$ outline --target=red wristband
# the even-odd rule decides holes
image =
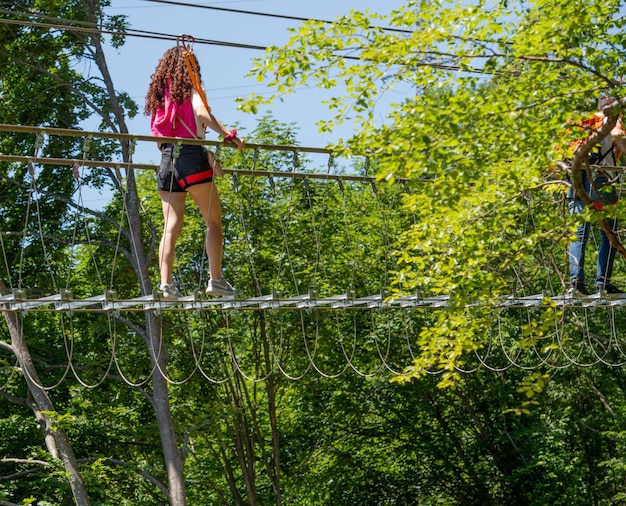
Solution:
[[[234,128],[225,138],[224,136],[224,142],[231,142],[237,136],[237,132]]]

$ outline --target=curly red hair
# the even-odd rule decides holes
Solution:
[[[145,102],[144,114],[151,115],[164,106],[165,89],[169,78],[171,100],[177,103],[182,103],[191,96],[193,88],[192,82],[184,60],[182,47],[178,46],[166,50],[158,63],[154,73],[152,75]],[[195,55],[192,55],[196,62],[199,73],[201,71]]]

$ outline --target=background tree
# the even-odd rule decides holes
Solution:
[[[75,2],[54,2],[41,6],[36,2],[32,3],[33,10],[44,7],[39,19],[24,10],[32,6],[23,4],[3,11],[3,16],[11,18],[27,17],[29,21],[22,24],[2,24],[3,76],[1,80],[3,100],[8,105],[2,111],[3,122],[47,126],[75,126],[93,114],[101,119],[103,129],[116,132],[127,132],[125,120],[136,113],[137,107],[125,93],[117,93],[111,79],[104,56],[102,36],[97,32],[80,30],[80,26],[96,27],[105,25],[116,30],[124,30],[123,17],[105,17],[104,10],[108,3],[83,0]],[[152,364],[151,390],[144,389],[144,394],[154,410],[165,460],[166,484],[160,488],[171,504],[185,505],[185,492],[182,461],[171,416],[167,381],[161,371],[167,371],[166,358],[159,335],[159,322],[153,313],[146,313],[144,323],[121,320],[142,338]],[[128,170],[124,176],[111,170],[96,171],[87,179],[97,187],[105,182],[122,193],[126,222],[115,224],[124,242],[118,253],[127,253],[125,260],[136,276],[143,294],[152,292],[148,269],[151,242],[145,249],[142,243],[140,212],[134,173]],[[63,229],[72,222],[70,211],[97,215],[96,211],[87,209],[68,198],[77,184],[72,172],[66,169],[50,168],[36,176],[38,189],[51,201],[50,209],[56,209],[57,215],[35,218],[31,223],[50,222],[51,236],[58,237],[58,244],[76,244],[70,240],[71,228]],[[40,140],[23,140],[18,136],[11,143],[22,152],[42,152],[48,155],[75,158],[81,146],[74,141],[64,150],[55,146],[53,141],[40,145]],[[105,159],[115,152],[121,153],[123,160],[130,161],[132,147],[127,140],[117,145],[105,141],[82,149],[87,154]],[[2,174],[18,190],[35,186],[35,172],[24,167],[14,170],[6,166]],[[71,65],[79,60],[94,62],[99,85],[95,85],[92,76],[79,75]],[[13,267],[25,268],[24,253],[19,240],[10,246],[17,256],[6,255]],[[78,504],[87,504],[89,500],[81,489],[76,469],[72,469],[70,482],[74,487],[74,497]],[[7,320],[13,342],[3,348],[16,355],[21,331]],[[51,19],[58,19],[74,28],[56,31],[36,23]],[[16,213],[15,203],[21,200],[30,202],[31,193],[23,192],[19,197],[9,195],[6,206]],[[36,274],[34,280],[19,278],[18,286],[37,286],[46,291],[38,282],[38,269],[34,268],[28,271]],[[50,267],[48,274],[58,267],[44,256],[44,264]],[[123,36],[112,37],[112,46],[123,44]],[[54,250],[59,252],[62,272],[65,249],[61,247]],[[45,234],[31,225],[32,238]],[[23,355],[17,360],[29,360],[29,353],[20,345]],[[25,101],[31,104],[41,103],[42,107],[22,107]],[[29,254],[28,258],[35,262],[41,255]],[[18,226],[10,221],[8,230],[17,230]],[[49,404],[39,410],[53,412]],[[12,279],[7,284],[13,286]]]
[[[361,133],[343,147],[354,153],[367,153],[380,160],[380,177],[399,175],[428,180],[407,197],[405,203],[417,216],[416,222],[404,235],[405,245],[398,259],[398,281],[402,281],[401,290],[418,290],[426,294],[443,294],[451,296],[450,309],[422,331],[419,356],[407,371],[407,378],[417,377],[432,366],[443,370],[442,386],[459,377],[454,371],[478,347],[483,346],[494,314],[488,307],[501,295],[545,287],[558,295],[568,284],[563,255],[556,256],[551,274],[537,269],[539,243],[552,244],[551,251],[560,251],[571,240],[567,232],[577,218],[565,216],[536,190],[546,182],[549,167],[568,154],[567,143],[579,135],[566,126],[595,111],[595,98],[603,91],[621,98],[621,77],[624,72],[621,3],[617,2],[566,2],[554,0],[518,3],[477,1],[468,3],[410,1],[387,19],[354,12],[330,25],[312,21],[296,32],[285,48],[271,48],[252,73],[275,88],[278,94],[288,93],[305,83],[325,86],[344,85],[345,94],[330,101],[336,117],[320,121],[320,128],[330,129],[349,115],[355,118]],[[396,105],[383,126],[373,124],[379,96],[399,82],[412,83],[417,95]],[[579,177],[582,159],[576,157],[570,171],[573,181]],[[244,107],[256,111],[262,98],[253,96]],[[532,232],[525,227],[530,201],[534,220]],[[587,219],[601,222],[606,215],[592,210]],[[480,301],[485,310],[466,309],[473,301]],[[622,215],[621,204],[609,212]],[[391,31],[378,27],[386,21]]]
[[[221,314],[211,310],[199,317],[172,313],[163,314],[171,369],[178,379],[186,378],[172,401],[186,442],[190,501],[207,497],[206,476],[211,476],[208,489],[216,502],[243,504],[279,504],[292,502],[293,494],[285,490],[285,480],[295,488],[297,480],[282,473],[283,455],[291,452],[290,441],[285,436],[285,421],[299,416],[290,405],[300,390],[288,376],[317,375],[318,370],[333,376],[348,371],[344,353],[357,354],[353,364],[369,371],[380,366],[373,342],[361,343],[361,332],[369,333],[370,315],[324,316],[322,312],[246,310]],[[299,160],[298,171],[312,173],[311,179],[292,178],[294,158],[291,151],[262,150],[243,157],[221,149],[224,167],[238,169],[217,183],[223,204],[225,240],[224,268],[244,298],[274,294],[277,298],[310,293],[312,297],[326,297],[352,290],[361,295],[384,291],[387,250],[393,248],[393,229],[405,227],[409,219],[399,205],[404,186],[383,183],[374,187],[368,182],[333,181],[315,178],[329,169],[307,161],[304,155]],[[206,269],[201,215],[190,204],[186,224],[177,249],[176,283],[189,293],[206,285]],[[266,115],[246,137],[249,143],[296,146],[295,125],[283,125]],[[147,220],[156,220],[152,228],[161,229],[159,203],[152,189],[152,175],[145,175],[142,196]],[[345,335],[359,334],[358,345],[348,339],[343,350],[339,343]],[[236,173],[254,168],[256,176]],[[363,172],[363,166],[356,165],[354,171]]]
[[[446,10],[447,4],[410,2],[388,21],[400,31],[390,33],[370,27],[381,18],[354,13],[331,26],[312,25],[295,36],[288,63],[277,51],[267,60],[285,87],[318,76],[323,86],[344,80],[354,98],[333,101],[338,113],[363,110],[363,133],[341,147],[369,157],[371,168],[387,178],[411,177],[407,185],[334,182],[314,179],[227,177],[217,182],[224,201],[225,267],[246,297],[268,294],[328,295],[390,293],[390,267],[397,266],[395,292],[450,295],[446,311],[165,311],[160,314],[19,314],[35,368],[54,403],[55,413],[45,413],[53,430],[63,429],[78,452],[80,474],[92,503],[147,505],[172,503],[263,504],[614,504],[624,500],[624,383],[620,368],[574,367],[568,356],[586,365],[621,362],[621,356],[606,328],[607,315],[618,330],[624,327],[621,312],[567,312],[559,308],[497,311],[490,307],[498,294],[561,290],[564,270],[557,253],[567,241],[569,224],[553,194],[529,189],[545,187],[544,168],[554,164],[569,139],[565,123],[593,110],[589,89],[606,85],[588,81],[579,48],[618,48],[620,20],[608,17],[604,6],[557,3],[482,5]],[[77,208],[69,197],[79,183],[66,171],[58,171],[66,185],[53,196],[55,171],[37,188],[58,221],[41,219],[59,241],[53,241],[31,221],[24,235],[24,213],[13,204],[28,201],[33,176],[26,167],[4,166],[3,176],[14,194],[0,196],[7,221],[2,237],[12,268],[20,265],[23,250],[33,259],[26,269],[9,271],[10,288],[36,286],[38,272],[53,273],[80,296],[115,287],[121,297],[151,294],[153,248],[161,223],[152,175],[98,173],[119,190],[103,212]],[[9,326],[2,330],[2,396],[0,407],[0,502],[69,503],[69,483],[33,426],[26,382],[18,369]],[[202,219],[190,210],[177,258],[177,282],[189,294],[206,283]],[[378,76],[387,85],[400,80],[416,83],[418,95],[397,107],[385,128],[370,123]],[[285,170],[307,170],[301,154],[262,151],[239,154],[221,151],[226,167]],[[265,117],[250,138],[261,142],[296,143],[292,128]],[[12,135],[6,150],[35,153],[35,140]],[[314,59],[341,50],[363,57],[363,61],[333,58],[318,68]],[[416,359],[409,384],[390,383],[413,355]],[[50,138],[43,141],[71,146],[65,156],[81,157],[86,144]],[[602,40],[585,41],[601,17],[609,35]],[[574,11],[578,25],[547,23]],[[92,156],[104,156],[116,146],[96,143]],[[362,157],[350,170],[363,175],[367,164]],[[5,88],[1,89],[17,104],[18,87]],[[177,471],[168,477],[162,455]],[[572,54],[560,56],[568,36]],[[35,75],[22,85],[37,88]],[[55,292],[60,286],[44,286],[42,293]],[[317,50],[298,51],[305,42]],[[485,309],[467,307],[478,300]],[[132,255],[139,244],[143,256]]]

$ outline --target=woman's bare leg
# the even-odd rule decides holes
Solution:
[[[164,222],[164,228],[159,247],[159,266],[161,283],[171,284],[174,280],[172,275],[174,260],[176,243],[181,233],[184,219],[186,192],[176,192],[158,191],[161,199]]]
[[[207,228],[206,241],[206,249],[209,262],[209,271],[211,279],[221,279],[222,275],[223,238],[221,212],[221,206],[217,188],[213,182],[189,186],[187,190],[199,208],[202,214]]]

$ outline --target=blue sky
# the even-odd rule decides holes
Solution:
[[[300,25],[298,21],[157,3],[144,0],[111,0],[110,14],[127,14],[130,28],[172,34],[188,33],[196,37],[258,46],[279,45],[286,43],[289,37],[288,28]],[[208,100],[216,116],[229,128],[236,122],[249,130],[254,129],[256,117],[236,110],[235,98],[252,93],[259,94],[268,93],[267,89],[253,78],[245,77],[252,66],[251,59],[264,55],[262,51],[209,45],[195,44],[194,51],[200,62]],[[402,0],[318,0],[311,2],[289,0],[231,0],[227,1],[194,1],[195,4],[316,19],[331,20],[354,9],[386,13],[406,3]],[[149,80],[159,58],[172,42],[134,37],[128,37],[125,45],[118,50],[108,49],[107,60],[117,89],[128,92],[143,110],[144,99]],[[315,126],[316,121],[324,117],[326,109],[320,103],[329,94],[316,88],[306,88],[286,97],[282,103],[278,103],[271,109],[275,118],[286,123],[296,123],[299,129],[298,137],[302,146],[323,147],[340,137],[348,137],[352,128],[348,125],[334,134],[319,134]],[[138,147],[134,158],[136,162],[155,163],[158,159],[158,151],[144,144]],[[149,119],[141,114],[129,123],[131,133],[149,135]],[[403,94],[412,92],[407,85],[407,90],[397,90],[390,100],[402,100]],[[214,132],[209,132],[208,139],[218,139]],[[384,105],[379,112],[384,115]]]

